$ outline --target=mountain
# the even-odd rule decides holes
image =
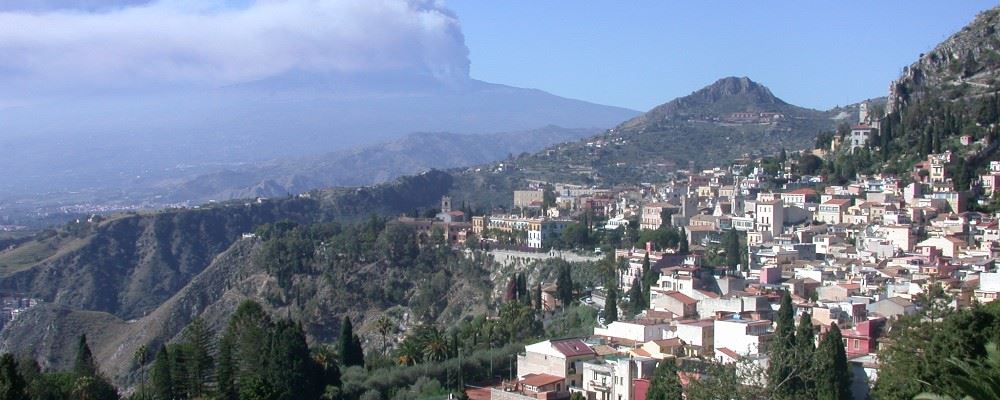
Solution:
[[[759,113],[764,112],[784,113],[796,116],[807,115],[813,111],[793,106],[774,96],[768,88],[745,77],[726,77],[687,96],[679,98],[653,108],[649,111],[620,125],[620,129],[644,128],[662,121],[678,119],[724,117],[734,113],[747,112]]]
[[[672,173],[679,168],[717,166],[748,154],[772,154],[783,148],[790,150],[811,148],[818,133],[832,130],[847,118],[857,118],[843,110],[819,111],[791,105],[774,96],[766,87],[747,78],[727,77],[689,95],[665,103],[602,134],[572,143],[555,145],[539,153],[516,158],[513,162],[522,178],[586,184],[610,185],[657,181]]]
[[[317,188],[344,186],[365,186],[383,183],[401,176],[414,174],[432,169],[445,169],[485,164],[527,152],[534,152],[551,145],[579,139],[594,134],[593,129],[569,129],[552,126],[517,132],[485,134],[459,134],[442,132],[426,133],[413,133],[394,141],[316,156],[274,162],[260,166],[228,170],[198,176],[180,183],[174,183],[154,189],[154,193],[163,193],[165,201],[193,201],[198,202],[244,198],[284,196],[288,193],[300,193]]]
[[[970,23],[925,54],[921,54],[918,60],[904,68],[902,76],[890,85],[889,111],[895,111],[906,104],[932,93],[938,97],[950,100],[974,97],[1000,90],[1000,84],[997,80],[1000,75],[1000,8],[994,8],[981,13]]]
[[[828,157],[840,177],[849,178],[855,173],[883,172],[902,176],[906,179],[920,179],[912,167],[932,154],[952,153],[954,159],[947,167],[948,176],[952,177],[956,190],[970,191],[972,199],[979,195],[975,184],[978,174],[985,172],[990,161],[1000,158],[997,152],[1000,135],[995,128],[1000,122],[1000,82],[996,81],[1000,73],[1000,6],[981,13],[971,22],[904,69],[900,77],[891,84],[886,112],[880,115],[879,131],[863,149],[852,151],[844,148]],[[973,143],[964,142],[960,137],[968,135]]]
[[[324,154],[396,139],[413,132],[460,132],[472,134],[525,131],[551,125],[573,128],[604,129],[636,115],[635,111],[564,98],[541,91],[494,84],[469,79],[445,82],[418,76],[347,76],[297,73],[223,88],[108,92],[94,95],[58,97],[0,108],[0,120],[4,121],[4,134],[0,144],[8,156],[0,159],[0,192],[7,198],[24,194],[56,197],[75,192],[88,201],[104,199],[107,194],[128,193],[162,181],[184,179],[275,159],[291,159]]]

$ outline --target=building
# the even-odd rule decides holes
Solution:
[[[662,218],[664,210],[676,210],[680,207],[664,202],[659,202],[655,203],[650,203],[642,206],[640,221],[640,230],[657,230],[664,222]]]
[[[544,190],[514,190],[514,206],[522,208],[536,207],[540,207],[544,200]]]
[[[872,133],[874,129],[870,126],[865,124],[860,124],[852,127],[849,135],[848,142],[850,145],[850,149],[852,154],[856,149],[866,147],[872,137]]]
[[[758,201],[756,205],[755,216],[755,220],[758,231],[767,231],[775,236],[779,235],[783,232],[784,220],[784,207],[781,199],[775,199],[766,201]]]
[[[530,375],[551,375],[563,378],[563,387],[573,387],[580,386],[582,382],[582,362],[596,358],[595,351],[580,339],[565,339],[561,340],[549,340],[525,346],[525,353],[517,355],[517,374],[521,380]]]
[[[729,349],[740,355],[754,355],[764,353],[769,349],[767,345],[771,335],[769,329],[772,321],[766,320],[746,320],[739,317],[714,321],[715,339],[714,347],[718,349],[723,348]]]
[[[852,204],[850,199],[840,199],[834,198],[826,201],[819,205],[817,211],[817,220],[827,224],[839,224],[844,222],[844,216]]]

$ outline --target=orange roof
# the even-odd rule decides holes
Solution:
[[[519,383],[523,385],[538,387],[549,385],[564,381],[565,378],[557,376],[546,374],[527,374]]]

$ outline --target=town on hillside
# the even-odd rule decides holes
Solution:
[[[1000,251],[1000,218],[995,214],[969,211],[967,193],[957,189],[947,166],[959,157],[949,152],[930,155],[905,177],[872,175],[842,184],[823,181],[822,177],[796,173],[808,154],[835,150],[840,146],[863,148],[877,130],[864,112],[860,122],[824,149],[801,152],[796,158],[783,156],[780,170],[761,168],[761,160],[744,159],[724,168],[677,172],[671,181],[630,187],[602,188],[536,181],[513,193],[513,208],[476,215],[452,206],[450,197],[442,200],[440,212],[433,218],[400,217],[397,222],[415,227],[419,235],[439,235],[453,245],[486,250],[503,264],[525,266],[536,260],[555,258],[596,261],[611,256],[618,267],[615,287],[589,287],[572,298],[599,310],[599,320],[587,337],[556,337],[526,346],[516,359],[516,372],[494,386],[471,391],[473,398],[511,399],[558,399],[645,400],[658,361],[671,360],[678,364],[683,385],[698,377],[698,367],[708,360],[724,364],[739,363],[760,371],[767,370],[769,349],[776,336],[776,317],[783,296],[789,293],[797,322],[805,313],[819,342],[836,326],[851,369],[853,398],[865,398],[879,373],[879,348],[897,318],[915,313],[932,298],[945,299],[947,308],[961,308],[994,301],[1000,293],[1000,275],[993,264]],[[618,232],[627,244],[615,249],[581,248],[576,241],[587,232]],[[991,162],[989,172],[972,184],[979,198],[990,199],[1000,188],[1000,162]],[[538,282],[542,310],[555,310],[565,306],[557,282]],[[672,234],[680,238],[675,244],[661,239]],[[627,297],[641,292],[642,302]],[[988,145],[967,140],[965,146]],[[641,310],[628,310],[641,303]]]

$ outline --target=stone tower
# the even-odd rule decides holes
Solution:
[[[448,213],[452,211],[452,205],[451,198],[448,196],[443,196],[441,200],[441,212],[444,213]]]

